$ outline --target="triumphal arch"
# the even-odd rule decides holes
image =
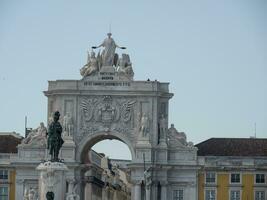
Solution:
[[[48,124],[54,111],[59,111],[62,115],[61,122],[64,126],[65,140],[62,150],[61,155],[69,169],[67,176],[76,180],[83,180],[87,165],[89,161],[88,152],[93,145],[104,139],[116,139],[125,143],[131,151],[132,161],[127,165],[130,175],[130,181],[132,185],[131,200],[155,200],[159,199],[164,200],[178,199],[179,195],[191,200],[197,199],[197,150],[191,143],[186,141],[186,135],[176,130],[173,125],[168,128],[169,102],[173,95],[169,90],[169,83],[148,80],[140,81],[134,80],[134,65],[131,61],[126,48],[118,46],[109,33],[106,39],[98,46],[93,46],[86,63],[80,70],[81,80],[62,80],[49,81],[48,90],[43,93],[48,99]],[[81,199],[85,199],[83,183],[77,185]],[[25,153],[28,147],[22,145],[18,150]],[[124,49],[122,56],[116,53],[117,48]],[[18,172],[18,179],[22,177],[22,172]]]

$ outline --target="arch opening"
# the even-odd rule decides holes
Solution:
[[[95,144],[91,149],[98,153],[104,154],[107,157],[111,159],[126,160],[132,160],[131,153],[127,145],[121,141],[120,140],[112,139],[105,139]]]
[[[81,149],[80,153],[80,157],[82,165],[81,174],[80,174],[84,182],[81,189],[81,193],[84,199],[90,199],[89,196],[91,196],[93,190],[95,195],[100,196],[105,199],[131,199],[131,190],[132,186],[130,182],[130,172],[127,166],[134,158],[134,150],[131,144],[127,139],[120,135],[113,134],[97,133],[99,134],[92,135],[83,140],[81,145],[78,146],[78,149]],[[122,151],[128,151],[128,159],[125,159],[119,156]],[[115,150],[112,155],[109,159],[110,154],[111,148]],[[119,145],[122,149],[118,149]]]
[[[113,134],[100,133],[93,135],[86,138],[83,141],[78,147],[78,155],[77,155],[83,165],[89,161],[88,158],[88,154],[89,150],[91,150],[93,146],[102,141],[112,140],[116,140],[121,142],[125,144],[128,148],[130,152],[130,156],[132,161],[135,157],[135,152],[133,146],[129,140],[122,135],[118,134]]]

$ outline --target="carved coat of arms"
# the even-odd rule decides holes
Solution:
[[[92,133],[96,131],[111,131],[113,130],[119,132],[123,132],[128,131],[133,128],[134,119],[134,106],[136,102],[135,100],[132,100],[121,98],[114,99],[110,96],[101,96],[96,98],[85,97],[81,99],[80,104],[80,117],[81,115],[80,122],[80,128],[83,133]]]

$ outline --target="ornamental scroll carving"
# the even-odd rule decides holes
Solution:
[[[136,100],[123,98],[114,98],[114,99],[110,96],[101,96],[97,97],[85,97],[81,98],[80,103],[80,134],[91,134],[95,132],[103,131],[107,132],[110,131],[114,131],[122,133],[127,133],[134,129],[134,107],[136,103]]]

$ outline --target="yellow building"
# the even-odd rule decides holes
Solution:
[[[198,148],[198,159],[201,166],[198,175],[198,199],[201,200],[267,200],[267,186],[266,182],[267,168],[267,139],[246,138],[237,138],[233,139],[229,138],[212,138],[196,145]]]
[[[15,196],[16,174],[15,168],[11,166],[10,162],[13,156],[16,155],[17,151],[17,145],[21,142],[22,138],[21,136],[14,132],[0,132],[0,200],[15,200]]]

